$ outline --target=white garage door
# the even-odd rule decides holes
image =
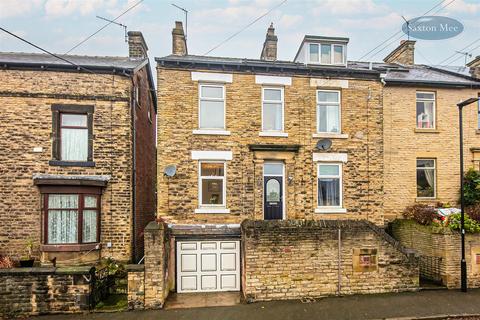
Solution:
[[[240,263],[239,250],[240,245],[239,241],[181,241],[177,242],[177,292],[200,292],[223,291],[236,291],[240,290]]]

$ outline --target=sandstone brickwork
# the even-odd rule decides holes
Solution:
[[[243,257],[243,295],[247,301],[258,301],[288,299],[317,298],[322,296],[390,292],[413,291],[418,290],[418,262],[415,256],[404,249],[381,229],[366,221],[251,221],[244,221],[242,225]],[[368,253],[370,264],[359,267],[358,256],[359,252]]]
[[[285,86],[285,131],[289,137],[270,137],[258,136],[261,129],[261,106],[262,84],[255,84],[255,75],[241,72],[233,73],[233,83],[226,83],[226,130],[230,131],[231,135],[195,135],[192,130],[198,129],[198,81],[192,81],[191,71],[187,70],[163,67],[159,64],[157,68],[159,117],[158,122],[158,215],[170,221],[180,223],[199,222],[220,223],[233,222],[238,223],[245,219],[263,219],[263,164],[265,160],[283,160],[286,168],[285,203],[286,201],[286,219],[366,219],[379,225],[383,225],[383,125],[382,86],[380,81],[372,80],[348,79],[348,88],[330,87],[327,79],[319,80],[313,87],[309,76],[292,76],[292,86]],[[343,182],[344,206],[348,212],[343,214],[324,214],[314,213],[317,203],[317,169],[313,157],[316,143],[322,138],[312,136],[316,131],[316,89],[341,89],[341,112],[342,132],[349,138],[339,139],[333,138],[332,148],[326,152],[348,154],[348,162],[343,165]],[[198,207],[198,161],[191,159],[191,150],[220,150],[233,151],[233,160],[227,161],[226,188],[226,202],[231,214],[195,214],[194,210]],[[300,145],[299,152],[278,152],[265,153],[249,151],[249,144]],[[177,165],[177,174],[170,179],[161,174],[165,167],[171,164]],[[205,70],[194,71],[217,72]]]

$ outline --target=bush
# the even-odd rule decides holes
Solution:
[[[431,206],[423,204],[416,204],[406,208],[403,214],[404,217],[408,219],[412,219],[420,224],[424,225],[428,225],[432,223],[434,219],[438,217],[435,208]]]
[[[475,205],[474,205],[467,207],[466,207],[465,211],[471,219],[475,220],[476,222],[480,223],[480,203]]]
[[[467,215],[466,214],[464,218],[465,220],[465,231],[468,233],[476,233],[480,232],[480,223],[472,219]],[[453,230],[461,230],[461,215],[462,214],[458,213],[457,214],[453,214],[448,217],[448,227]]]
[[[463,188],[464,192],[465,204],[468,206],[474,205],[480,203],[480,171],[477,171],[471,168],[466,173],[464,179],[464,184]]]

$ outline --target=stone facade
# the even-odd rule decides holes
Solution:
[[[198,128],[198,98],[199,82],[192,80],[192,71],[219,72],[210,70],[187,70],[163,66],[159,64],[157,68],[159,117],[158,122],[158,173],[162,172],[167,165],[173,164],[177,165],[177,174],[171,178],[158,174],[158,215],[175,223],[204,222],[215,223],[238,223],[245,219],[263,219],[263,164],[265,160],[279,160],[285,163],[285,219],[364,219],[383,225],[383,131],[382,86],[378,80],[345,79],[344,82],[293,75],[292,84],[284,87],[285,105],[284,120],[287,137],[272,137],[258,136],[261,129],[261,110],[262,84],[256,84],[254,73],[233,72],[233,83],[226,83],[226,130],[230,131],[231,135],[197,135],[192,132]],[[332,138],[333,146],[325,153],[346,153],[349,159],[343,166],[343,203],[348,213],[336,214],[324,214],[314,213],[317,206],[317,171],[313,156],[316,143],[324,136],[316,136],[316,89],[337,89],[341,91],[341,113],[342,133],[341,138]],[[207,214],[193,213],[198,206],[198,161],[192,159],[191,150],[227,150],[232,152],[234,159],[227,161],[226,188],[226,206],[231,214]],[[250,144],[285,146],[299,145],[299,152],[275,152],[249,151]],[[348,82],[348,88],[340,87]]]
[[[366,221],[244,221],[242,225],[243,259],[243,295],[247,301],[258,301],[288,299],[315,298],[323,296],[390,292],[413,291],[418,290],[418,262],[416,257],[407,251],[381,229]]]
[[[132,259],[134,243],[137,247],[136,258],[143,256],[143,227],[154,218],[155,206],[155,120],[156,112],[148,80],[147,65],[131,76],[110,74],[92,74],[75,71],[55,71],[51,70],[2,68],[0,72],[0,99],[3,124],[0,130],[1,141],[0,146],[0,224],[7,227],[0,229],[0,254],[17,259],[26,254],[25,244],[30,238],[34,244],[34,256],[44,264],[51,265],[50,259],[57,258],[57,265],[93,263],[102,257],[112,257],[123,262]],[[84,177],[99,176],[110,178],[101,192],[100,217],[100,240],[98,245],[89,245],[84,251],[81,246],[57,248],[45,248],[44,243],[43,199],[40,188],[33,183],[33,176],[46,174],[67,177],[80,176]],[[70,109],[85,105],[93,108],[92,130],[93,160],[88,166],[59,164],[51,161],[54,151],[52,147],[54,120],[52,116],[52,105],[68,105]],[[141,106],[132,106],[134,85],[138,85],[142,97]],[[132,229],[136,222],[135,234]],[[151,114],[148,121],[147,113]]]
[[[94,269],[89,267],[77,267],[75,268],[29,268],[7,269],[0,269],[0,318],[9,319],[16,317],[20,317],[50,313],[74,313],[88,311],[90,307],[90,295],[92,291],[92,285],[88,279],[91,279]]]
[[[126,265],[127,277],[127,291],[128,309],[131,310],[144,309],[145,297],[145,283],[144,279],[145,275],[145,270],[144,265]]]
[[[420,275],[426,279],[439,281],[444,285],[451,289],[460,287],[461,236],[459,232],[445,228],[430,226],[424,226],[409,220],[397,220],[392,225],[392,235],[405,246],[413,249],[420,255]],[[468,286],[472,288],[476,288],[480,287],[480,234],[466,234],[466,252]]]
[[[458,204],[459,194],[459,153],[458,112],[457,103],[470,97],[478,96],[480,89],[442,88],[407,86],[385,86],[383,92],[384,129],[385,197],[384,201],[385,219],[390,221],[401,217],[405,208],[416,203],[423,203],[434,204],[438,202],[449,203],[454,206]],[[478,108],[474,104],[463,109],[464,125],[464,156],[465,170],[472,166],[479,170],[479,162],[480,132],[478,128]],[[416,158],[431,158],[436,159],[436,197],[432,199],[425,199],[417,198],[416,169]],[[416,108],[415,104],[417,91],[435,92],[436,98],[436,129],[416,129]]]
[[[400,46],[393,50],[384,60],[387,63],[397,63],[403,65],[413,65],[415,60],[414,58],[415,50],[414,48],[416,41],[408,40],[402,40]]]

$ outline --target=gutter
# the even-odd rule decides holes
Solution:
[[[476,83],[461,83],[457,82],[437,81],[412,80],[394,79],[385,79],[385,85],[403,85],[407,86],[410,85],[414,85],[434,87],[440,87],[461,88],[480,88],[480,82]]]
[[[41,63],[23,63],[1,62],[0,60],[0,69],[10,69],[8,68],[16,69],[40,70],[49,71],[77,71],[83,73],[89,73],[85,71],[78,68],[77,66],[65,64]],[[80,67],[91,70],[96,73],[103,74],[113,74],[123,76],[132,77],[134,70],[127,68],[122,68],[111,66],[100,66],[80,65]]]

